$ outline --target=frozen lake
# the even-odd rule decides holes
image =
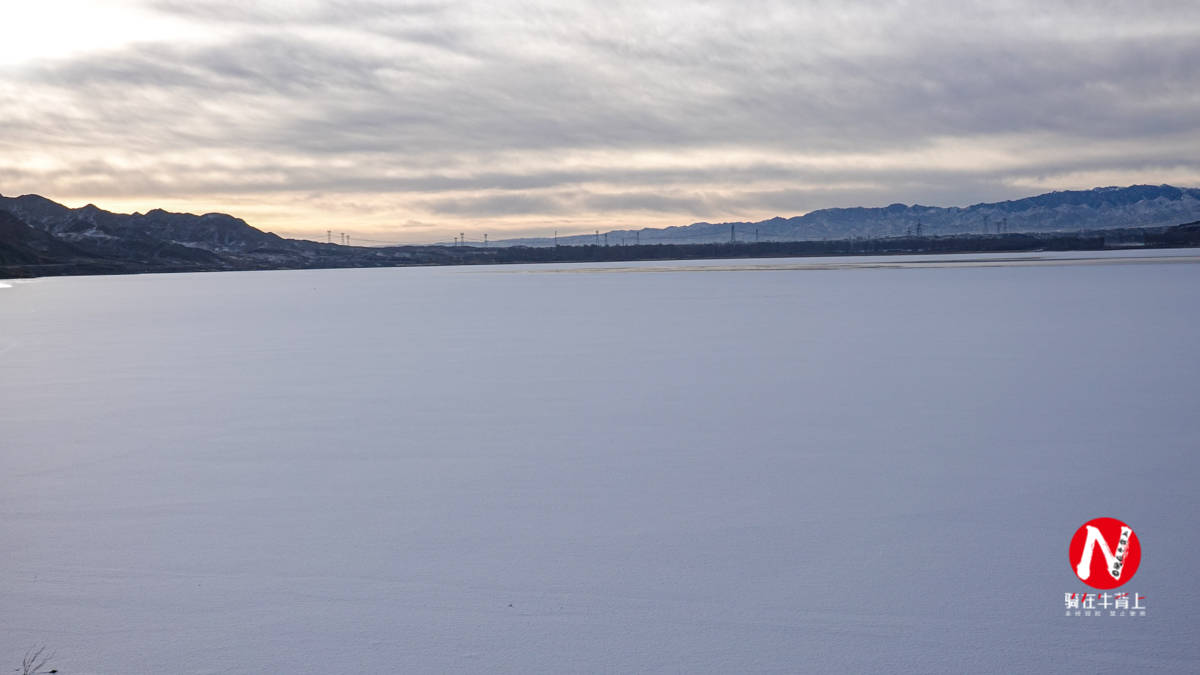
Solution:
[[[1200,250],[1070,254],[302,271],[38,279],[0,287],[0,671],[10,673],[28,647],[45,643],[61,673],[630,672],[1200,672],[1200,457]],[[1118,517],[1137,529],[1143,563],[1126,589],[1148,597],[1146,617],[1064,617],[1063,593],[1085,590],[1066,561],[1074,529],[1098,515]]]

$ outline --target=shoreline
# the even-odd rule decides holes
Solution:
[[[1130,228],[1062,233],[1025,233],[772,242],[739,242],[692,244],[598,245],[538,247],[510,246],[447,246],[357,247],[289,240],[285,248],[224,254],[220,263],[186,264],[173,263],[159,264],[142,260],[87,258],[35,264],[0,266],[0,279],[22,279],[61,276],[100,276],[134,274],[446,266],[515,265],[562,263],[617,263],[784,258],[856,257],[889,258],[906,255],[960,255],[998,253],[1041,253],[1172,250],[1200,247],[1200,222],[1166,228]]]

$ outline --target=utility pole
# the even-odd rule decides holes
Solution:
[[[731,224],[730,227],[730,243],[734,243],[735,241],[735,226]]]
[[[557,236],[558,234],[556,229],[554,232],[554,246],[558,248]]]
[[[635,243],[636,245],[640,245],[640,230],[636,232],[635,233]]]

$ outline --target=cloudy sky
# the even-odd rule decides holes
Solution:
[[[490,238],[797,215],[820,207],[910,203],[956,205],[1026,196],[1050,190],[1144,183],[1200,186],[1200,3],[1196,2],[909,2],[620,2],[393,2],[381,0],[261,2],[216,0],[40,0],[7,6],[0,48],[0,194],[38,193],[76,207],[89,202],[116,211],[226,211],[279,234],[323,239],[327,228],[381,241],[423,242],[490,233]]]

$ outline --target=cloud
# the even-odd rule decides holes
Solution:
[[[217,201],[235,195],[293,219],[274,228],[298,233],[323,228],[322,220],[362,214],[337,204],[371,202],[391,222],[416,222],[453,231],[467,218],[530,231],[571,224],[669,223],[771,215],[827,206],[913,201],[951,203],[1022,196],[1034,185],[1054,185],[1053,177],[1196,175],[1200,140],[1200,6],[1156,1],[1133,6],[1007,2],[981,8],[955,3],[816,2],[590,3],[182,2],[159,0],[142,11],[191,28],[191,39],[130,41],[100,52],[34,60],[0,69],[0,181],[0,192],[31,191],[58,198],[173,200]],[[314,191],[332,213],[311,210]]]

